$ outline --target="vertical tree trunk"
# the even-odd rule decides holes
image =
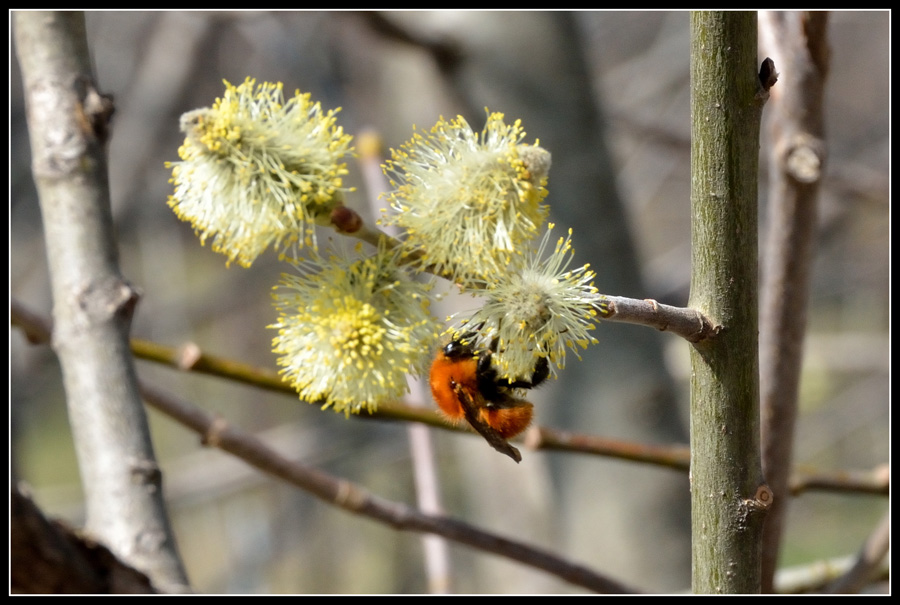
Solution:
[[[751,12],[696,12],[691,14],[691,49],[692,273],[690,305],[709,316],[722,329],[717,337],[694,346],[691,353],[692,586],[695,593],[757,593],[760,588],[760,538],[764,511],[772,497],[762,478],[759,447],[759,395],[757,345],[757,200],[758,154],[761,109],[768,94],[762,91],[758,75],[756,14]]]
[[[154,458],[147,421],[138,392],[128,338],[138,292],[120,275],[111,217],[105,144],[112,103],[94,88],[85,33],[84,15],[79,12],[18,12],[14,14],[16,47],[23,77],[32,152],[32,165],[43,217],[54,307],[53,345],[61,363],[69,413],[86,502],[88,532],[121,559],[148,575],[158,590],[186,591],[186,576],[177,552],[162,498],[161,473]]]

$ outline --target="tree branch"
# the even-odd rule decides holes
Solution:
[[[854,563],[850,569],[828,587],[825,592],[833,594],[846,594],[857,593],[869,583],[876,575],[889,550],[890,538],[890,512],[887,512],[864,543]]]
[[[601,297],[606,304],[606,311],[601,313],[601,317],[605,320],[636,324],[674,333],[692,343],[698,343],[719,334],[721,326],[716,326],[711,320],[698,310],[661,304],[651,299],[640,300],[606,295]]]
[[[806,491],[818,490],[838,493],[842,492],[888,496],[890,487],[890,467],[886,463],[865,471],[855,470],[844,470],[828,472],[795,469],[792,473],[788,485],[790,496],[796,496]]]
[[[789,502],[788,483],[793,457],[794,429],[797,417],[798,397],[817,216],[817,199],[825,158],[823,102],[828,60],[826,36],[827,12],[764,12],[760,21],[766,52],[774,57],[784,75],[780,84],[773,92],[769,120],[771,141],[767,150],[769,165],[769,212],[760,311],[760,354],[761,440],[763,469],[769,485],[778,495],[766,520],[762,548],[762,592],[772,592],[785,516]]]
[[[831,558],[780,569],[776,575],[775,590],[776,594],[803,594],[824,591],[825,587],[850,570],[856,562],[857,557],[849,556]],[[890,578],[889,560],[885,556],[874,570],[869,582],[881,580],[886,581]]]

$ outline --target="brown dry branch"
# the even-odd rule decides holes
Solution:
[[[795,468],[792,473],[788,485],[790,496],[796,496],[806,491],[816,490],[821,491],[842,492],[888,496],[890,485],[890,469],[887,463],[868,470],[846,470],[830,472],[813,471]]]
[[[767,149],[769,169],[769,212],[760,298],[760,390],[762,462],[765,476],[776,494],[787,494],[792,461],[800,377],[817,215],[817,201],[825,159],[823,98],[828,66],[827,30],[828,12],[764,12],[759,22],[765,53],[772,55],[783,75],[780,84],[772,90],[769,121],[771,142]],[[762,592],[772,592],[789,497],[776,498],[764,527],[762,549]]]
[[[545,427],[536,427],[525,434],[525,447],[536,450],[550,450],[601,455],[666,467],[676,470],[688,471],[690,466],[690,452],[688,446],[679,444],[669,445],[652,445],[574,433]]]

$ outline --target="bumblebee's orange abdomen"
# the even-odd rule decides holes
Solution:
[[[435,401],[443,412],[450,418],[458,421],[466,416],[453,387],[454,382],[471,393],[477,393],[477,363],[474,358],[454,359],[447,358],[443,353],[439,353],[432,364],[430,374],[430,386]]]
[[[509,439],[524,431],[531,423],[533,416],[533,405],[526,401],[522,401],[513,407],[485,407],[480,410],[481,419],[505,439]]]

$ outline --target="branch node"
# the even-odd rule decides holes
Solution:
[[[695,310],[696,316],[699,326],[696,332],[687,337],[688,341],[694,344],[717,337],[724,329],[723,326],[715,324],[705,315],[702,312]]]
[[[774,62],[771,58],[766,57],[761,64],[759,72],[759,78],[761,89],[761,94],[765,94],[767,96],[769,91],[778,80],[779,74],[775,68]]]
[[[215,417],[210,423],[206,431],[201,437],[201,442],[204,446],[220,448],[222,447],[222,436],[229,428],[228,422],[223,417]]]
[[[789,175],[800,183],[809,184],[818,182],[821,178],[825,152],[825,146],[823,141],[807,133],[798,133],[791,138],[784,160],[785,170]]]
[[[330,218],[333,225],[338,232],[348,234],[356,233],[362,228],[363,224],[361,216],[354,210],[343,205],[339,205],[332,210]]]
[[[188,342],[179,348],[176,364],[179,369],[183,371],[188,371],[194,368],[200,360],[202,356],[202,352],[200,348],[196,343]]]
[[[605,319],[609,319],[617,314],[617,306],[614,300],[605,299],[607,300],[602,301],[598,307],[599,308],[601,317]]]
[[[763,483],[758,488],[754,497],[754,501],[757,508],[763,510],[769,508],[772,504],[774,500],[774,494],[770,487],[767,484]]]
[[[77,118],[79,122],[79,126],[85,135],[93,137],[103,145],[107,142],[110,132],[110,120],[115,111],[115,107],[112,95],[100,93],[89,83],[83,99],[77,106]]]
[[[147,486],[154,490],[159,489],[162,481],[162,473],[158,464],[154,460],[133,458],[129,462],[128,466],[134,483]]]
[[[358,510],[361,498],[354,497],[356,490],[351,482],[343,479],[338,479],[336,492],[334,498],[334,503],[339,507],[351,510]]]
[[[774,499],[774,494],[767,484],[763,483],[758,486],[756,492],[752,498],[741,499],[739,505],[740,525],[740,529],[746,529],[747,523],[751,516],[757,515],[766,511],[770,508]]]

